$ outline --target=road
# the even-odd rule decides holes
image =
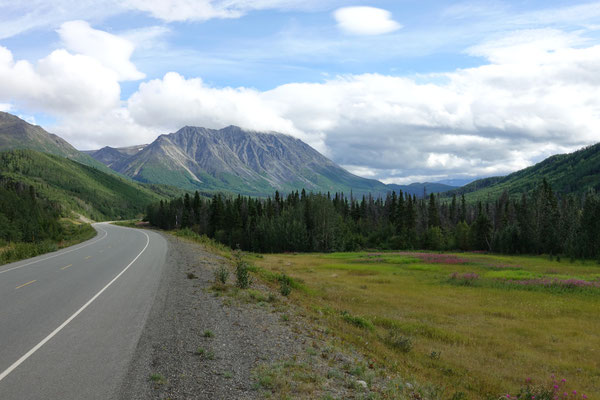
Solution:
[[[131,229],[103,223],[93,224],[99,235],[88,241],[57,252],[10,264],[0,266],[0,400],[68,399],[112,399],[122,382],[155,296],[166,259],[167,243],[159,234],[150,231]]]

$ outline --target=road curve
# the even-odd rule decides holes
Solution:
[[[89,241],[57,252],[10,264],[0,266],[0,400],[22,399],[112,399],[121,384],[155,296],[166,259],[167,243],[159,234],[149,231],[132,229],[102,223],[93,225],[99,234]]]

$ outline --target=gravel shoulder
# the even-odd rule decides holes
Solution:
[[[285,359],[296,353],[301,353],[304,339],[301,334],[293,332],[290,325],[281,320],[281,316],[270,303],[248,304],[216,293],[210,289],[214,281],[214,268],[227,262],[221,257],[206,251],[198,244],[166,234],[169,245],[167,260],[156,297],[127,374],[120,390],[119,399],[247,399],[263,397],[253,377],[253,372],[257,366]]]

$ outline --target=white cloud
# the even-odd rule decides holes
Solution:
[[[279,116],[261,97],[261,93],[253,89],[239,88],[212,88],[208,86],[199,78],[187,79],[175,72],[169,72],[161,79],[152,80],[141,84],[138,91],[128,99],[128,107],[137,122],[146,126],[160,127],[164,129],[174,129],[186,125],[194,125],[212,128],[220,128],[224,126],[233,124],[256,130],[295,132],[293,125],[290,121]]]
[[[186,124],[218,128],[231,124],[258,130],[276,130],[298,136],[343,165],[351,166],[352,171],[394,182],[404,181],[405,177],[435,177],[474,175],[479,176],[505,174],[524,167],[555,153],[569,151],[597,141],[600,124],[600,78],[596,72],[600,69],[600,46],[582,46],[585,42],[569,34],[545,30],[517,32],[504,41],[494,41],[469,50],[488,59],[485,65],[447,73],[410,78],[373,74],[340,76],[321,83],[291,83],[261,92],[253,89],[209,87],[199,79],[186,79],[173,72],[161,79],[143,83],[127,104],[133,119],[141,125],[173,131]]]
[[[338,9],[333,13],[339,28],[344,32],[357,35],[378,35],[396,31],[403,27],[399,23],[393,20],[390,12],[386,10],[372,7],[361,6],[359,7],[346,7]]]
[[[133,43],[128,40],[104,31],[94,29],[85,21],[78,20],[63,23],[58,30],[59,35],[63,42],[67,50],[93,58],[105,66],[118,74],[119,80],[138,80],[144,78],[144,74],[140,72],[130,60],[134,47]]]
[[[90,115],[101,113],[118,105],[120,94],[120,87],[117,80],[117,74],[90,57],[82,55],[74,55],[64,50],[56,50],[41,60],[35,65],[23,60],[15,61],[10,50],[0,46],[0,101],[5,101],[17,104],[19,108],[28,107],[34,110],[49,112],[61,115],[76,113]]]
[[[253,10],[276,9],[283,9],[285,10],[296,9],[304,10],[322,6],[329,1],[317,0],[172,0],[168,1],[160,0],[128,0],[125,4],[129,8],[141,11],[147,12],[155,18],[170,22],[177,21],[204,21],[216,18],[238,18]]]
[[[128,109],[121,107],[116,107],[104,113],[95,115],[90,117],[77,114],[70,115],[60,119],[55,125],[44,127],[51,132],[57,133],[75,147],[84,150],[101,148],[107,145],[115,146],[115,147],[150,143],[155,140],[157,136],[165,132],[157,128],[147,127],[141,125],[133,120]]]

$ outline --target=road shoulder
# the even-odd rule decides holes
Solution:
[[[271,304],[250,304],[210,291],[214,281],[213,270],[225,261],[219,257],[205,251],[199,245],[165,234],[169,244],[169,252],[157,295],[120,392],[120,398],[125,399],[193,398],[198,399],[239,399],[260,397],[254,378],[254,371],[259,365],[284,359],[295,353],[301,352],[303,337],[291,331],[290,326],[281,321],[281,316]],[[193,274],[193,279],[188,279],[188,274]]]

